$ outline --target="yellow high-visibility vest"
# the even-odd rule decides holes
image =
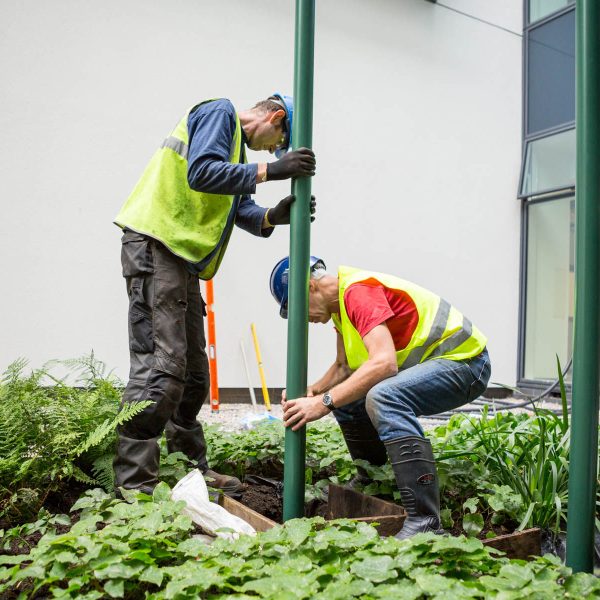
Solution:
[[[191,111],[199,106],[203,101],[190,109],[152,157],[144,172],[114,221],[117,225],[152,237],[163,243],[170,251],[192,263],[201,263],[197,269],[200,279],[211,279],[217,271],[225,252],[234,223],[237,206],[233,195],[212,194],[194,191],[189,187],[187,179],[188,161],[188,117]],[[240,163],[242,138],[240,121],[237,115],[229,162],[235,164]]]
[[[342,336],[349,366],[353,371],[369,359],[368,352],[360,335],[349,319],[344,302],[344,293],[350,285],[360,282],[375,285],[379,284],[388,289],[402,291],[409,295],[414,303],[418,312],[418,323],[407,346],[396,353],[398,367],[402,370],[409,368],[426,360],[442,358],[452,360],[464,360],[478,355],[486,346],[487,338],[465,317],[445,300],[433,293],[413,283],[391,275],[367,271],[341,265],[338,275],[340,314],[332,316],[334,324]]]

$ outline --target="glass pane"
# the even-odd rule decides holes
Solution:
[[[558,354],[563,369],[572,352],[574,295],[574,221],[575,203],[573,197],[557,200],[531,204],[528,209],[526,292],[525,359],[524,378],[534,380],[545,379],[550,380],[557,378],[556,358]]]
[[[570,4],[574,3],[575,0],[529,0],[529,22],[531,23],[540,19]]]
[[[564,132],[529,142],[526,147],[521,195],[530,196],[542,191],[571,186],[575,184],[576,155],[576,139],[575,128]]]
[[[528,38],[527,129],[529,135],[574,121],[575,117],[575,12],[574,10],[529,31]]]

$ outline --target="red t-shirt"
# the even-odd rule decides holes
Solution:
[[[386,323],[391,334],[397,351],[407,346],[417,326],[419,317],[416,305],[408,294],[404,291],[387,289],[375,280],[351,284],[344,292],[344,302],[349,319],[362,338],[378,325]]]

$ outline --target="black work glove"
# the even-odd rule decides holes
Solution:
[[[292,178],[311,176],[315,174],[316,161],[315,156],[312,150],[305,148],[301,148],[297,150],[288,152],[278,160],[273,162],[267,163],[267,181],[276,180],[282,180]]]
[[[283,199],[274,207],[269,209],[267,217],[268,220],[271,225],[282,225],[290,223],[290,215],[291,205],[295,200],[295,195],[290,195]],[[311,196],[310,206],[311,222],[315,220],[314,214],[316,210],[316,200],[314,196]]]

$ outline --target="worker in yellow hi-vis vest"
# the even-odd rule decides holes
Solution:
[[[158,441],[165,430],[169,452],[181,451],[204,473],[209,485],[234,495],[242,485],[237,478],[220,474],[210,469],[206,457],[206,441],[197,416],[208,392],[209,373],[203,322],[204,304],[200,294],[199,279],[210,280],[216,273],[223,258],[234,224],[257,236],[269,237],[276,225],[289,224],[293,196],[288,196],[269,210],[256,205],[250,196],[260,183],[314,175],[316,162],[313,152],[305,147],[289,152],[292,128],[293,99],[277,93],[248,110],[238,112],[228,99],[214,99],[198,103],[187,112],[157,150],[114,221],[123,231],[121,261],[129,299],[129,344],[131,360],[130,378],[123,396],[123,403],[151,400],[152,404],[118,428],[118,441],[114,465],[116,486],[150,493],[158,482],[159,454]],[[246,164],[245,146],[253,150],[273,152],[279,159],[270,163]]]
[[[326,273],[324,261],[311,256],[309,290],[309,321],[316,323],[326,323],[332,320],[337,333],[337,357],[322,378],[308,388],[306,397],[290,400],[283,398],[284,425],[295,430],[332,412],[338,421],[352,457],[380,465],[390,460],[408,517],[397,537],[403,539],[420,532],[440,532],[439,487],[431,443],[425,438],[418,416],[432,415],[456,408],[477,398],[486,389],[491,370],[485,335],[446,300],[415,284],[391,275],[341,266],[336,276]],[[270,290],[280,306],[280,315],[287,317],[289,259],[285,258],[276,265],[271,275]],[[366,470],[360,470],[352,484],[369,483]]]

